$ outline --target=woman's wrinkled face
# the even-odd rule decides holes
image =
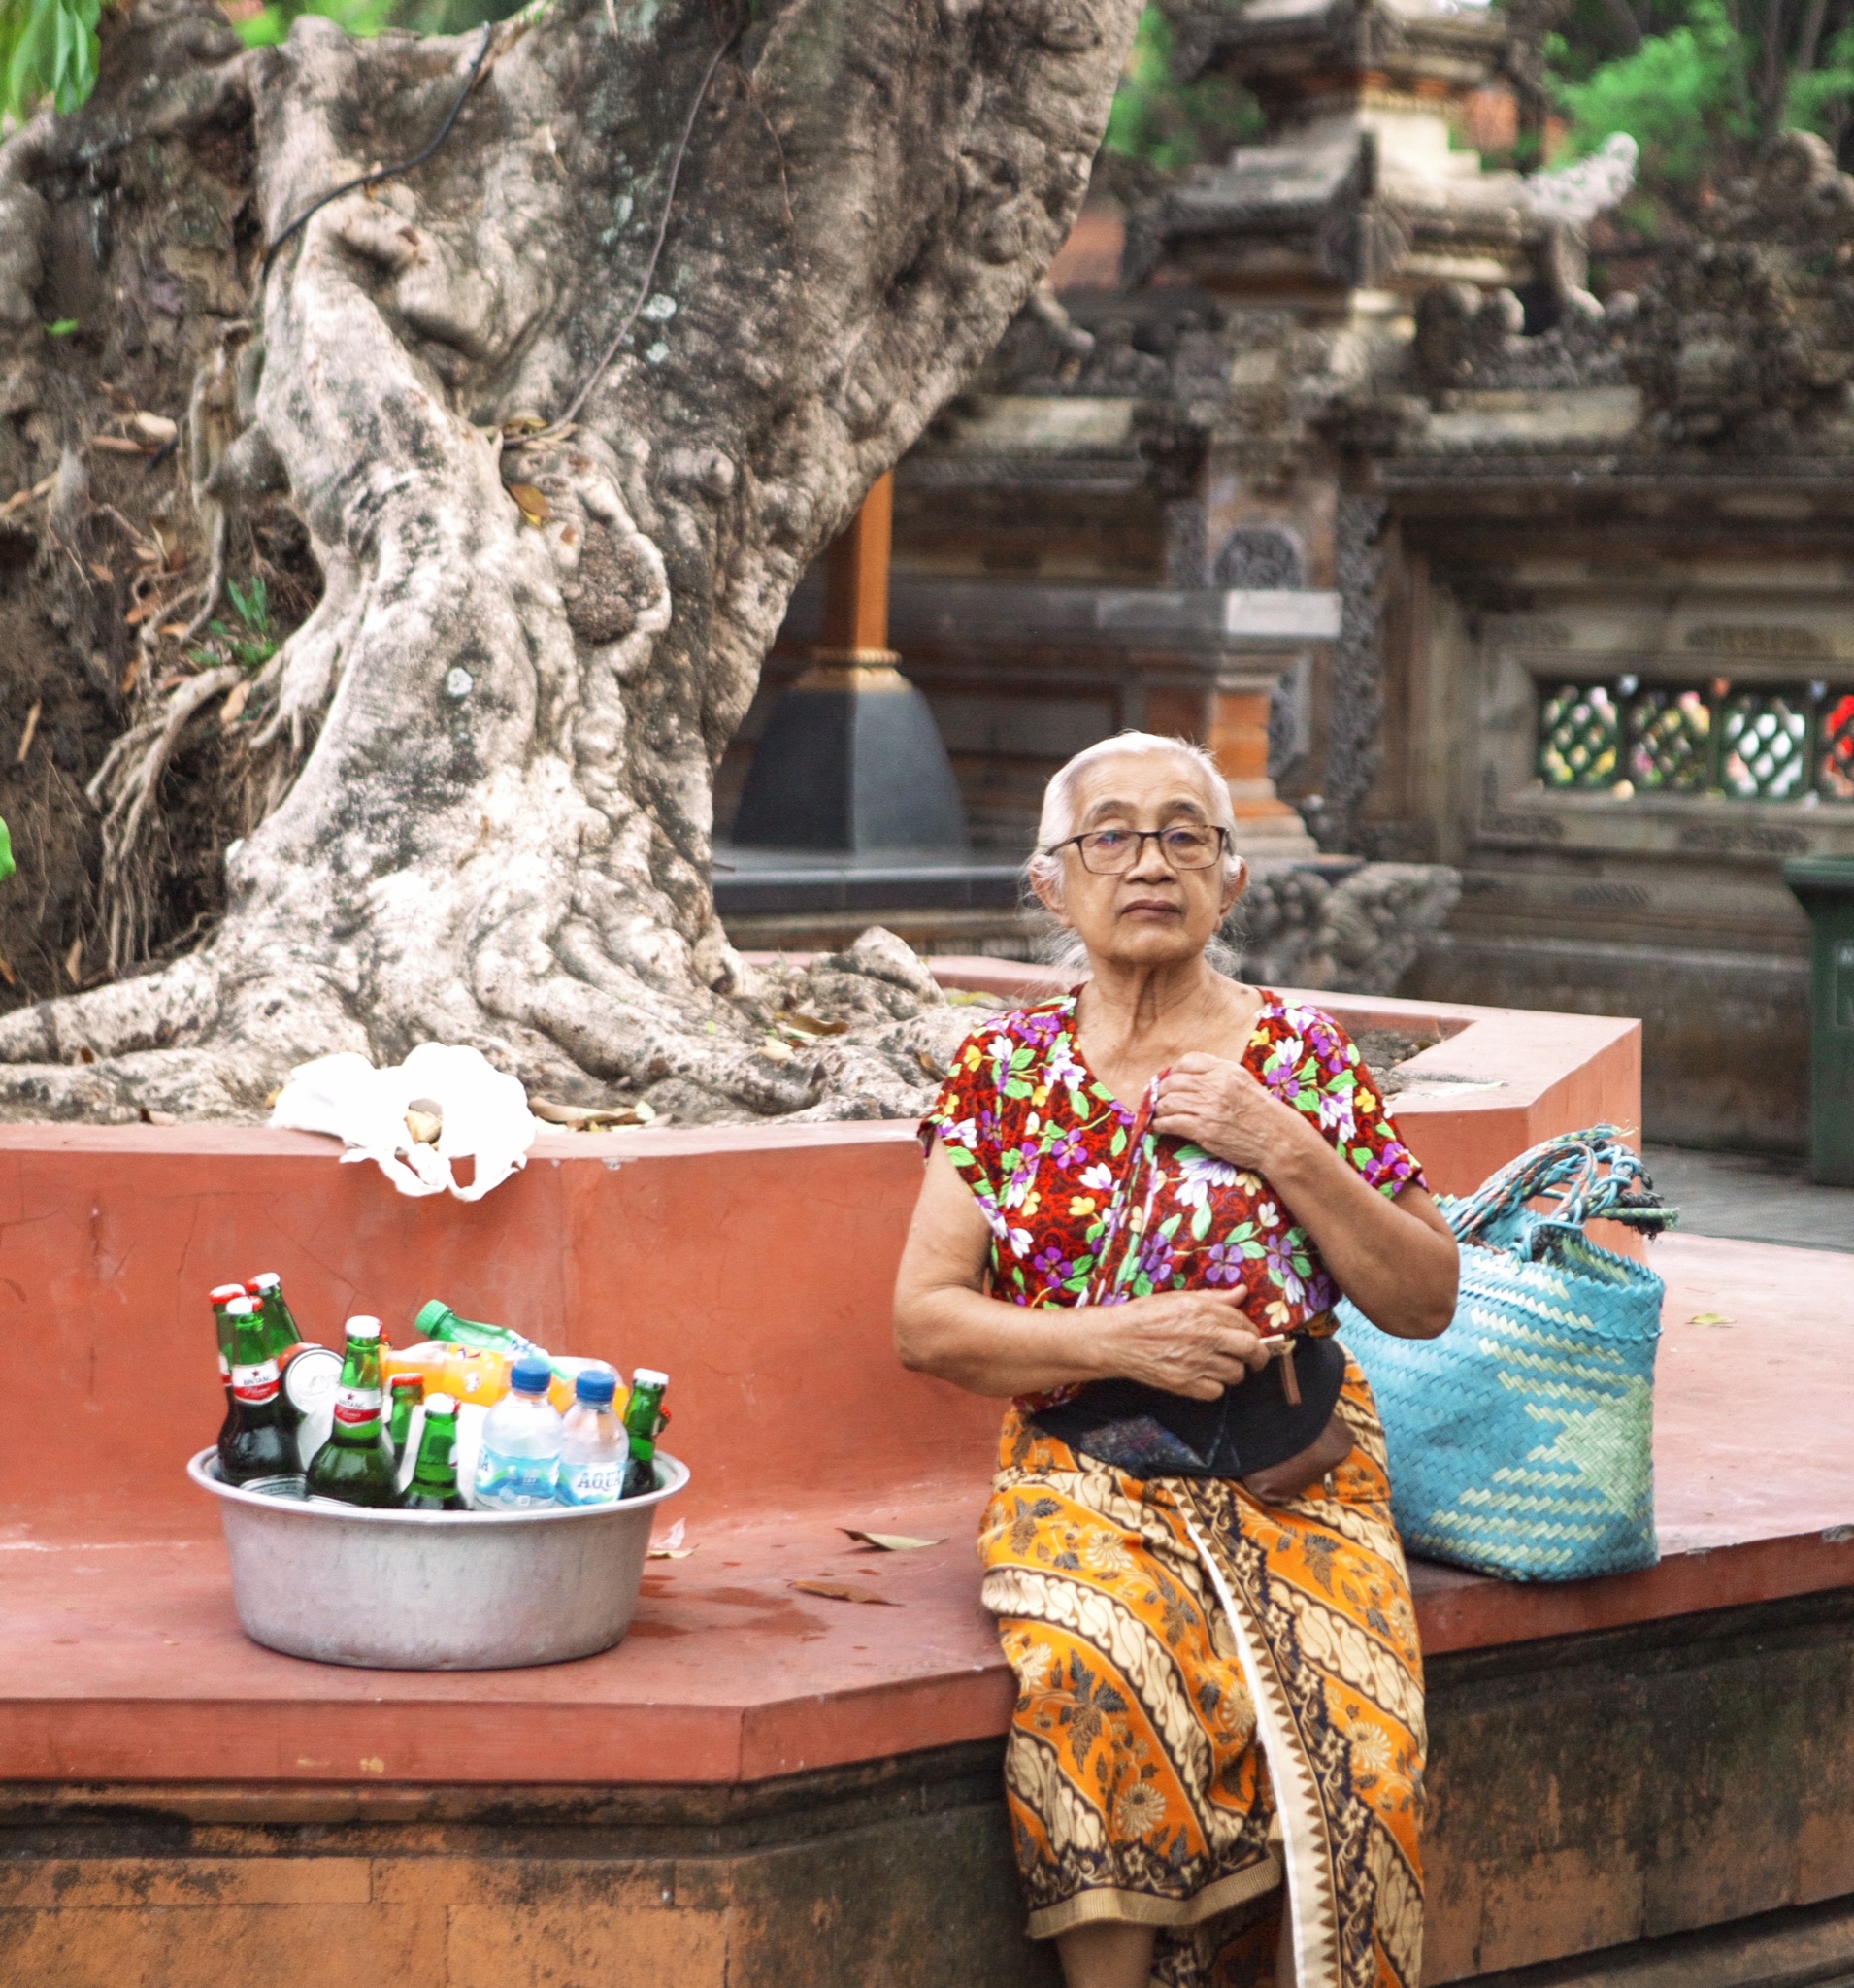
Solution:
[[[1129,869],[1112,876],[1088,871],[1073,842],[1060,851],[1061,881],[1038,892],[1052,912],[1076,931],[1094,961],[1150,967],[1181,962],[1200,954],[1242,891],[1243,874],[1227,878],[1221,859],[1203,869],[1176,869],[1168,861],[1158,837],[1146,836]],[[1089,767],[1077,784],[1071,835],[1105,830],[1162,830],[1178,825],[1212,827],[1216,821],[1202,774],[1169,754],[1151,752],[1109,757]]]

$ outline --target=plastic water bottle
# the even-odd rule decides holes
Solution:
[[[565,1416],[556,1499],[563,1506],[594,1506],[615,1503],[622,1495],[629,1446],[628,1431],[612,1410],[617,1376],[610,1367],[598,1366],[579,1371],[575,1380],[575,1401]]]
[[[554,1504],[564,1420],[546,1398],[553,1375],[546,1357],[529,1352],[516,1360],[510,1374],[510,1392],[490,1409],[484,1420],[475,1475],[473,1505],[480,1509],[523,1510]]]

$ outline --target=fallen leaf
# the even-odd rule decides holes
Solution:
[[[131,656],[125,667],[118,685],[119,692],[125,695],[133,689],[141,674],[143,658],[139,652]]]
[[[113,584],[116,577],[112,569],[105,564],[95,561],[86,561],[86,566],[91,576],[101,583]]]
[[[23,487],[14,493],[0,504],[0,517],[11,515],[14,512],[50,493],[55,481],[55,476],[49,476],[30,487]]]
[[[800,1011],[783,1011],[775,1017],[778,1026],[798,1035],[812,1039],[836,1036],[848,1033],[847,1022],[827,1020]]]
[[[1694,1314],[1687,1322],[1692,1325],[1705,1327],[1719,1327],[1733,1325],[1737,1321],[1731,1316],[1714,1311],[1706,1311]]]
[[[529,434],[541,431],[547,426],[545,418],[533,413],[515,414],[502,423],[502,432],[507,435]]]
[[[769,1060],[778,1063],[789,1063],[795,1060],[796,1050],[788,1044],[770,1035],[762,1041],[758,1053]]]
[[[152,452],[151,448],[139,442],[126,437],[98,435],[90,438],[88,446],[92,448],[115,454],[140,457]]]
[[[840,1526],[841,1531],[852,1540],[888,1552],[916,1550],[944,1543],[944,1538],[936,1539],[873,1532]]]
[[[72,943],[63,962],[65,975],[74,984],[78,981],[83,950],[83,941],[81,937]],[[87,1052],[80,1049],[79,1060],[95,1060]]]
[[[17,976],[4,956],[0,956],[0,977],[9,986],[17,985]]]
[[[652,1543],[647,1550],[646,1559],[679,1559],[689,1557],[696,1548],[682,1545],[686,1530],[685,1521],[679,1519],[666,1536],[661,1543]]]
[[[235,725],[243,712],[252,689],[252,680],[248,679],[234,685],[225,698],[220,712],[220,726],[222,731],[229,731]]]
[[[943,1062],[924,1050],[916,1050],[916,1059],[919,1066],[929,1077],[938,1081],[946,1075]]]
[[[182,622],[177,622],[162,625],[157,632],[161,637],[169,639],[179,639],[184,636],[186,632],[186,624]]]
[[[812,1595],[853,1603],[903,1606],[891,1598],[853,1584],[809,1580],[795,1580],[787,1584],[793,1588]]]
[[[178,425],[173,419],[144,411],[139,411],[127,419],[126,425],[133,435],[151,447],[158,449],[174,443],[178,437]]]
[[[584,1131],[618,1129],[650,1124],[659,1114],[648,1105],[641,1101],[630,1107],[605,1108],[569,1106],[550,1100],[530,1098],[528,1107],[532,1114],[546,1122]]]
[[[78,1065],[94,1065],[97,1059],[94,1051],[87,1046],[80,1046],[75,1053],[73,1060]]]
[[[546,522],[551,514],[547,500],[538,488],[528,483],[515,483],[505,486],[527,522],[537,525]]]
[[[182,544],[178,540],[166,550],[164,563],[165,569],[169,574],[176,574],[183,571],[189,562],[189,557]]]
[[[35,700],[29,710],[16,755],[16,764],[23,764],[30,750],[34,739],[42,709],[42,702]]]
[[[160,611],[165,604],[152,600],[135,603],[124,615],[124,625],[136,626]]]

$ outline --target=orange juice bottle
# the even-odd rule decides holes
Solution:
[[[422,1376],[426,1394],[443,1393],[452,1396],[460,1406],[489,1407],[508,1393],[512,1360],[504,1353],[447,1342],[426,1341],[402,1350],[385,1351],[381,1364],[388,1387],[394,1373],[416,1373]]]

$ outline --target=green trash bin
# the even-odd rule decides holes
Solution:
[[[1783,878],[1810,917],[1812,929],[1810,1098],[1812,1179],[1824,1184],[1854,1185],[1854,857],[1810,857],[1786,860]]]

